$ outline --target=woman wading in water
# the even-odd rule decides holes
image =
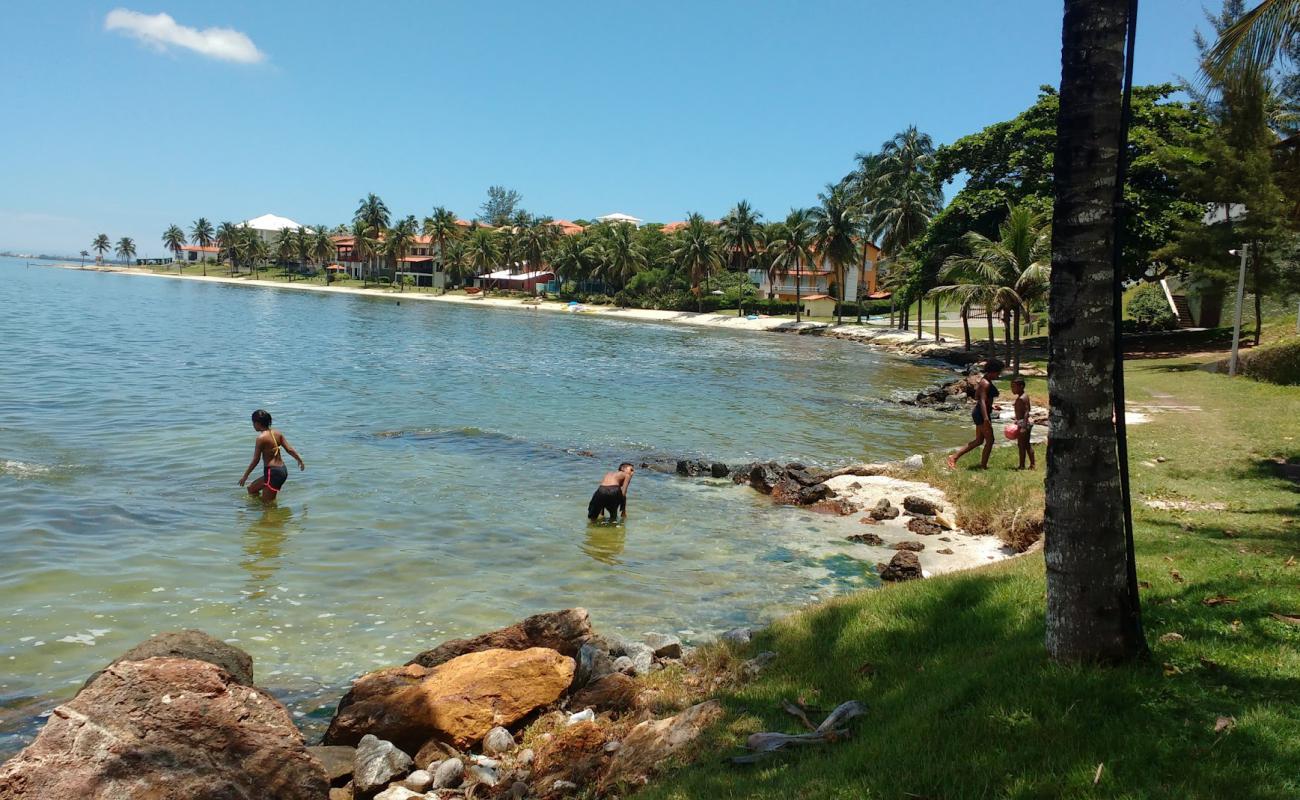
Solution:
[[[288,472],[281,453],[286,451],[297,461],[300,471],[305,470],[305,463],[298,453],[288,442],[282,433],[271,428],[272,417],[267,411],[259,409],[253,412],[251,416],[254,429],[258,432],[253,458],[239,482],[239,486],[244,486],[250,474],[257,466],[260,460],[264,465],[263,475],[246,487],[250,495],[260,495],[265,503],[274,500],[287,479]]]
[[[982,376],[976,388],[976,407],[971,411],[977,437],[955,453],[948,457],[947,464],[950,469],[955,468],[958,460],[972,450],[983,445],[980,469],[986,469],[995,441],[992,420],[993,401],[998,397],[999,391],[993,382],[999,377],[1004,367],[1003,363],[996,359],[991,359],[986,362]]]

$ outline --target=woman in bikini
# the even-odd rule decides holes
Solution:
[[[301,471],[305,469],[305,463],[298,453],[288,442],[282,433],[271,428],[272,416],[266,411],[260,409],[252,413],[252,424],[258,435],[255,441],[255,451],[252,460],[239,482],[239,486],[244,486],[249,476],[261,461],[264,466],[264,474],[246,487],[250,495],[260,495],[263,502],[269,502],[275,499],[287,479],[288,473],[281,452],[288,452],[297,462]]]
[[[998,397],[999,391],[993,382],[999,377],[1004,367],[1003,363],[995,358],[986,362],[982,377],[976,388],[976,405],[972,412],[972,420],[975,426],[976,438],[958,451],[947,458],[948,468],[955,468],[958,460],[973,449],[984,445],[979,469],[986,469],[995,441],[992,420],[993,401]]]

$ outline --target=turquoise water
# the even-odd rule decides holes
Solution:
[[[633,635],[656,629],[694,637],[776,614],[816,597],[875,582],[870,567],[843,555],[846,521],[772,505],[749,489],[640,471],[633,482],[626,525],[587,526],[584,506],[604,470],[623,459],[692,456],[735,462],[767,458],[825,464],[898,457],[962,438],[961,421],[924,416],[881,399],[934,381],[942,373],[846,342],[381,298],[350,297],[36,267],[0,258],[0,542],[5,554],[0,591],[0,750],[12,750],[30,730],[31,711],[72,693],[88,674],[154,631],[197,626],[252,653],[258,681],[285,699],[308,729],[328,714],[347,680],[363,671],[404,661],[445,638],[481,632],[541,610],[583,604],[600,627]],[[265,509],[235,485],[253,450],[249,412],[264,406],[309,464],[305,474],[293,468],[278,507]]]

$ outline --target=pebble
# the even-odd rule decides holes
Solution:
[[[620,741],[609,741],[604,746],[604,751],[607,753],[613,753],[621,749],[622,745]]]
[[[593,709],[587,708],[582,711],[570,714],[566,721],[566,725],[571,726],[583,722],[595,721],[595,713]]]
[[[675,636],[658,633],[648,633],[645,638],[646,645],[651,648],[655,658],[678,659],[682,657],[682,644],[681,639]]]
[[[500,779],[498,772],[495,769],[480,765],[474,765],[469,768],[468,775],[473,778],[476,782],[484,784],[489,787],[495,787]]]
[[[453,758],[441,762],[434,771],[432,785],[433,789],[453,788],[461,784],[465,770],[463,762],[458,758]]]
[[[619,656],[613,663],[613,667],[615,671],[627,674],[632,674],[635,670],[635,663],[632,658],[625,656]]]
[[[422,793],[413,791],[401,785],[394,785],[374,796],[374,800],[422,800],[426,796]]]
[[[535,757],[534,751],[530,748],[520,751],[517,757],[517,764],[521,767],[526,767],[532,764]]]
[[[514,738],[508,730],[503,727],[498,726],[491,729],[485,736],[482,743],[482,749],[485,754],[502,754],[513,750],[516,744]]]
[[[416,770],[408,775],[402,782],[401,785],[415,792],[422,793],[429,789],[433,782],[433,775],[425,770]]]

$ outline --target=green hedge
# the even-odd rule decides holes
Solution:
[[[1300,385],[1300,337],[1294,337],[1278,342],[1260,346],[1245,353],[1242,357],[1242,373],[1257,380],[1284,385]]]
[[[1128,300],[1127,311],[1138,331],[1159,331],[1172,330],[1178,328],[1178,320],[1171,308],[1161,286],[1154,283],[1144,283],[1135,289]]]

